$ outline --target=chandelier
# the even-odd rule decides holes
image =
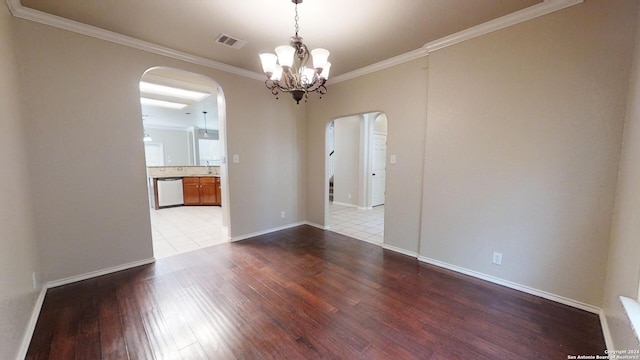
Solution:
[[[318,48],[309,52],[299,35],[298,14],[297,6],[304,0],[291,0],[295,5],[295,36],[290,38],[290,45],[279,46],[275,48],[276,54],[270,53],[260,53],[260,58],[263,70],[267,77],[265,85],[278,100],[278,92],[290,93],[298,105],[301,99],[308,99],[309,93],[318,92],[321,96],[327,92],[325,85],[328,78],[331,63],[327,61],[330,53],[327,49]],[[312,62],[308,62],[311,56]]]

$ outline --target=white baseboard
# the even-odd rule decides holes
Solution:
[[[614,350],[613,342],[609,327],[603,309],[586,303],[557,295],[533,288],[498,278],[437,260],[422,256],[416,253],[411,252],[401,248],[396,247],[386,244],[382,244],[383,248],[406,255],[417,258],[418,260],[432,265],[487,281],[526,293],[586,311],[598,315],[600,320],[602,332],[605,340],[606,348],[610,351]]]
[[[19,350],[18,359],[23,359],[26,357],[35,329],[44,301],[48,289],[88,279],[144,265],[155,262],[155,258],[149,258],[105,269],[95,271],[83,274],[45,283],[41,288],[40,292],[36,301]]]
[[[381,247],[388,250],[415,258],[420,261],[442,268],[474,277],[483,280],[540,297],[599,315],[606,346],[609,351],[613,350],[613,343],[607,320],[602,309],[598,307],[564,297],[481,273],[420,255],[416,253],[389,244],[372,242],[362,239],[358,239]],[[19,352],[19,359],[25,358],[31,341],[44,300],[47,289],[80,281],[156,262],[154,257],[113,267],[49,282],[42,287],[33,309]],[[231,241],[238,241],[261,235],[302,225],[308,225],[325,230],[329,228],[309,221],[304,221],[232,238]]]
[[[334,202],[336,201],[332,202],[335,205],[350,207],[355,207],[357,208],[358,206],[353,204],[338,202]]]
[[[419,255],[418,253],[410,251],[391,245],[384,243],[379,243],[357,238],[352,235],[343,234],[359,240],[376,245],[388,250],[415,258],[419,261],[460,273],[526,293],[566,305],[599,315],[607,349],[613,349],[613,345],[607,321],[601,308],[582,302],[557,295],[544,291],[515,283],[471,270]],[[324,226],[310,222],[305,221],[250,234],[234,238],[230,241],[237,241],[293,227],[301,225],[307,225],[326,230],[330,230],[330,226]],[[340,233],[339,231],[331,230],[332,232]]]
[[[604,313],[604,309],[599,312],[599,317],[601,324],[603,335],[604,337],[607,350],[611,353],[615,350],[614,347],[612,338],[606,317]]]
[[[383,242],[382,247],[385,249],[395,252],[412,257],[417,259],[418,258],[418,254],[414,252],[410,251],[397,247],[384,243]]]
[[[232,242],[243,240],[258,236],[263,235],[274,232],[287,229],[298,226],[307,224],[307,222],[302,221],[304,222],[299,222],[273,228],[261,231],[243,235],[233,237],[229,240]]]
[[[601,310],[600,308],[583,302],[571,299],[544,291],[502,279],[461,267],[423,256],[418,256],[418,260],[429,264],[467,275],[483,280],[517,290],[553,301],[576,308],[596,314],[600,314]]]
[[[359,238],[355,237],[352,235],[346,235],[358,240],[366,242],[371,244],[374,245],[382,247],[383,245],[383,243],[379,242],[371,241],[373,240]]]
[[[368,207],[362,207],[358,206],[357,209],[360,210],[371,210],[374,208],[370,206]]]
[[[30,318],[24,333],[21,345],[19,349],[18,358],[16,359],[25,359],[28,351],[29,346],[31,342],[35,329],[43,304],[46,293],[47,287],[42,286],[39,294],[35,304],[34,305]]]
[[[155,258],[150,258],[146,259],[140,260],[125,264],[120,265],[113,267],[95,271],[54,281],[48,282],[44,285],[47,289],[56,287],[92,278],[136,267],[149,264],[155,262]]]
[[[327,226],[327,230],[332,231],[332,232],[347,236],[348,237],[361,241],[369,243],[373,245],[380,246],[382,247],[383,245],[384,244],[380,242],[376,242],[368,239],[360,238],[352,234],[344,233],[339,230],[332,230],[328,227]]]
[[[330,230],[330,226],[328,225],[325,226],[311,222],[307,221],[305,221],[304,224],[318,228],[324,230]]]

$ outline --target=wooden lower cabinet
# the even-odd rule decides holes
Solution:
[[[215,187],[216,197],[216,201],[214,204],[214,205],[221,206],[221,186],[220,177],[215,177]]]
[[[219,177],[185,177],[183,180],[183,191],[184,205],[221,205],[220,186],[220,181]]]
[[[200,182],[198,177],[184,177],[183,180],[183,197],[184,205],[200,205]]]
[[[215,182],[215,178],[211,177],[201,177],[200,180],[200,199],[201,205],[216,205],[217,201],[216,197]]]

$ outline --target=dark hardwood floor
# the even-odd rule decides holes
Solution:
[[[26,359],[396,359],[567,359],[567,355],[588,355],[603,354],[605,347],[599,321],[596,315],[486,282],[431,266],[367,243],[306,225],[235,243],[220,245],[160,260],[152,264],[48,290]]]

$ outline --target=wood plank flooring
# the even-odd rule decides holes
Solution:
[[[26,359],[383,359],[567,359],[568,355],[603,355],[605,347],[598,317],[593,314],[421,263],[416,260],[349,237],[307,226],[302,226],[235,243],[219,245],[159,260],[152,264],[48,290]]]

